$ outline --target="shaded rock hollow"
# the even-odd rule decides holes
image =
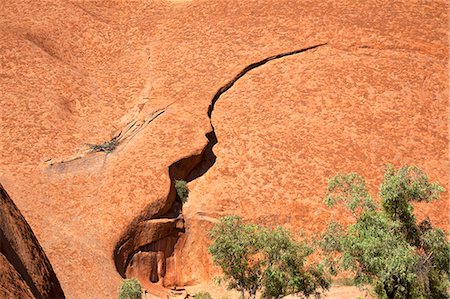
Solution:
[[[182,211],[182,202],[178,197],[176,202],[175,181],[180,180],[191,181],[205,174],[214,163],[216,158],[213,152],[213,148],[217,140],[212,122],[211,125],[212,131],[206,134],[208,142],[200,155],[184,158],[169,166],[169,173],[171,180],[170,190],[166,200],[166,204],[162,210],[156,212],[150,205],[145,212],[134,220],[121,240],[116,246],[114,257],[118,272],[124,277],[137,277],[147,290],[164,294],[162,290],[153,290],[152,285],[156,283],[163,288],[175,287],[180,283],[176,274],[183,265],[176,265],[176,258],[173,262],[174,249],[178,239],[185,232]],[[305,48],[273,55],[244,67],[241,71],[218,90],[212,99],[208,109],[208,116],[211,120],[215,105],[220,98],[224,94],[240,79],[252,70],[269,62],[316,49],[326,44],[320,44]],[[170,279],[167,273],[175,274]],[[168,265],[173,266],[168,270]]]

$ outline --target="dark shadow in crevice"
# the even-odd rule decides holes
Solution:
[[[229,81],[218,90],[214,96],[209,106],[207,114],[211,121],[212,113],[216,103],[222,94],[229,90],[238,80],[250,71],[271,61],[274,60],[289,56],[294,55],[326,45],[325,43],[309,47],[300,49],[271,56],[251,64],[247,66],[231,80]]]
[[[158,206],[154,203],[148,206],[143,214],[134,219],[121,239],[116,245],[113,255],[114,260],[117,271],[122,277],[126,278],[126,270],[134,254],[139,251],[142,246],[135,248],[134,239],[138,230],[139,225],[144,222],[159,219],[169,219],[182,218],[182,203],[176,192],[175,185],[176,180],[183,180],[187,181],[187,178],[190,174],[202,161],[204,150],[200,154],[186,157],[177,161],[170,165],[168,170],[171,183],[168,194],[164,202],[164,206]],[[184,229],[178,229],[176,234],[170,233],[171,239],[177,239],[184,231]],[[149,240],[149,244],[152,244],[170,236],[167,235],[158,240]],[[174,247],[167,250],[173,252]],[[177,244],[175,242],[169,246]]]
[[[116,245],[113,255],[117,271],[121,276],[125,278],[127,268],[134,255],[140,251],[156,251],[160,249],[159,244],[167,238],[174,239],[174,243],[169,245],[168,252],[173,253],[175,245],[180,235],[184,233],[184,227],[171,232],[163,238],[158,240],[151,240],[149,244],[131,249],[135,235],[135,231],[140,222],[146,221],[151,219],[172,218],[182,218],[182,206],[181,202],[176,194],[175,185],[175,180],[183,180],[190,182],[202,176],[214,165],[217,158],[213,152],[213,148],[218,142],[211,119],[214,108],[216,103],[223,93],[229,90],[237,81],[251,70],[263,65],[270,61],[288,56],[294,55],[326,45],[326,43],[313,46],[271,56],[251,64],[246,67],[217,91],[212,99],[208,109],[207,114],[210,120],[212,131],[206,134],[208,141],[201,154],[188,157],[181,159],[169,166],[169,174],[171,182],[169,192],[163,205],[159,207],[154,204],[149,205],[145,211],[130,224],[122,238]],[[157,278],[149,280],[152,282],[158,282]]]
[[[185,228],[178,228],[174,226],[170,233],[169,233],[161,239],[156,240],[150,243],[144,245],[137,248],[127,256],[127,259],[125,263],[124,272],[124,279],[126,276],[126,272],[129,266],[132,266],[132,260],[135,254],[139,252],[152,252],[156,253],[156,252],[160,251],[164,252],[166,258],[173,256],[175,248],[175,244],[176,244],[180,236],[185,233]],[[151,282],[158,282],[158,277],[155,281]]]
[[[187,182],[190,182],[204,175],[214,164],[216,160],[216,156],[213,152],[213,147],[218,143],[217,138],[214,129],[206,135],[208,142],[206,146],[203,151],[202,156],[201,162],[190,172],[186,179]]]

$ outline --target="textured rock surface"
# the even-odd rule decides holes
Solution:
[[[0,254],[0,274],[1,272],[0,281],[0,298],[22,298],[26,299],[30,298],[34,298],[33,294],[32,294],[30,289],[27,285],[22,279],[20,275],[8,261],[3,254]]]
[[[1,290],[7,298],[7,294],[13,295],[19,298],[32,296],[38,298],[65,298],[58,280],[42,248],[36,239],[30,227],[0,183],[0,266],[2,269],[0,282]]]
[[[445,84],[445,62],[420,60],[407,54],[399,55],[395,62],[369,50],[342,51],[330,47],[272,63],[254,71],[236,84],[217,104],[213,116],[213,122],[219,143],[213,148],[218,160],[207,174],[190,185],[192,192],[184,213],[187,223],[188,238],[193,238],[192,244],[184,249],[191,255],[200,232],[205,231],[205,225],[200,221],[206,217],[212,218],[231,213],[243,215],[246,219],[264,225],[284,225],[294,230],[301,229],[309,233],[319,232],[334,217],[346,222],[353,218],[339,209],[330,210],[322,203],[328,178],[340,171],[356,171],[368,179],[371,190],[375,195],[382,179],[384,164],[390,162],[396,165],[417,164],[429,174],[432,180],[439,180],[448,190],[448,176],[447,103],[448,91]],[[442,200],[430,205],[418,205],[416,209],[421,218],[429,216],[433,223],[443,226],[447,224],[448,197],[445,193]],[[422,79],[416,75],[419,69],[424,76],[436,77],[429,81],[427,91],[422,90]],[[421,97],[421,93],[428,93],[429,101]],[[205,273],[196,266],[191,269]]]
[[[7,0],[0,11],[0,66],[1,114],[0,179],[31,226],[52,264],[68,298],[115,298],[120,279],[113,260],[113,251],[133,222],[169,208],[165,200],[171,187],[167,167],[182,158],[199,155],[207,142],[205,135],[211,129],[206,112],[215,91],[248,65],[271,55],[327,42],[327,47],[268,63],[243,77],[218,102],[212,118],[219,143],[213,148],[218,160],[205,175],[190,183],[191,197],[183,210],[187,233],[178,240],[169,263],[171,284],[193,284],[210,278],[214,270],[206,253],[207,241],[205,231],[218,216],[234,212],[262,224],[282,224],[289,228],[314,232],[323,227],[326,220],[340,215],[339,211],[329,212],[321,203],[327,177],[340,170],[356,170],[368,178],[372,189],[380,182],[383,163],[416,164],[448,188],[448,29],[448,10],[446,1],[368,1],[361,3],[350,1],[264,1],[127,2],[53,1],[43,4]],[[132,129],[113,153],[87,153],[87,144],[101,144],[128,127]],[[442,227],[447,224],[448,196],[445,192],[442,201],[419,209]],[[147,275],[137,261],[145,264],[159,254],[149,252],[133,258],[138,277]],[[165,112],[149,123],[152,113],[165,107]]]

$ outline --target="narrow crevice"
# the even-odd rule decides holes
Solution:
[[[191,173],[202,162],[205,151],[204,149],[199,155],[195,155],[181,159],[169,166],[170,188],[165,201],[161,200],[148,205],[143,213],[130,224],[115,248],[113,256],[116,268],[119,274],[125,278],[126,274],[126,270],[134,254],[146,248],[145,245],[156,243],[167,237],[176,235],[179,236],[179,233],[184,233],[184,223],[182,215],[182,204],[176,193],[175,184],[175,180],[187,180]],[[167,250],[173,252],[173,249]]]
[[[190,182],[204,175],[214,164],[216,160],[216,157],[212,150],[218,141],[214,129],[206,135],[208,142],[203,151],[201,161],[191,172],[184,181]]]
[[[273,60],[279,59],[285,57],[294,55],[326,45],[328,43],[324,43],[316,45],[309,47],[300,49],[271,56],[249,65],[245,67],[242,71],[226,84],[221,87],[216,93],[212,99],[211,103],[208,109],[208,117],[211,119],[214,108],[217,101],[223,93],[227,91],[242,77],[250,71],[267,63]]]
[[[134,255],[140,252],[153,252],[160,249],[157,244],[166,238],[176,238],[176,241],[184,232],[184,222],[182,212],[182,205],[176,194],[175,185],[175,180],[184,180],[188,182],[192,181],[204,175],[214,164],[216,160],[216,156],[213,152],[213,148],[218,142],[212,120],[212,113],[219,98],[227,91],[241,78],[250,71],[267,63],[274,60],[289,56],[294,55],[326,45],[326,43],[313,46],[271,56],[251,64],[247,66],[232,79],[220,88],[214,95],[208,108],[207,114],[211,125],[211,131],[206,134],[208,142],[200,155],[194,155],[180,160],[169,166],[169,174],[171,182],[170,189],[167,197],[163,204],[156,202],[148,206],[143,213],[132,222],[116,246],[113,256],[118,273],[125,278],[127,269]],[[183,226],[166,227],[163,234],[154,233],[155,227],[152,227],[152,221],[157,219],[176,219],[183,222]],[[140,244],[139,239],[146,234],[150,237],[145,244]],[[166,252],[173,254],[176,242],[171,242],[171,248],[166,248]],[[153,277],[150,282],[156,282],[159,280]],[[147,232],[142,231],[147,228]],[[155,226],[160,224],[154,223]]]

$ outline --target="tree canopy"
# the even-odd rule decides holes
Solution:
[[[257,291],[261,291],[263,298],[279,298],[288,294],[299,293],[305,296],[313,294],[318,294],[320,290],[329,288],[330,280],[319,265],[307,264],[307,257],[314,251],[306,243],[295,239],[286,229],[279,227],[272,229],[250,224],[244,224],[242,218],[235,216],[226,216],[219,221],[210,232],[210,237],[212,241],[209,251],[212,255],[214,263],[221,267],[224,275],[222,279],[227,282],[229,287],[240,290],[243,297],[247,291],[251,298],[255,297]]]
[[[325,202],[331,206],[343,201],[356,218],[356,222],[345,229],[336,222],[329,224],[320,243],[322,248],[328,256],[328,263],[333,271],[350,270],[355,274],[354,280],[357,285],[372,284],[375,292],[379,298],[448,298],[447,294],[449,271],[449,245],[444,230],[433,228],[428,218],[418,224],[414,212],[413,202],[436,200],[444,189],[436,183],[430,183],[425,173],[415,166],[407,166],[397,169],[389,164],[379,191],[380,205],[369,195],[363,178],[356,173],[340,174],[330,179]]]

